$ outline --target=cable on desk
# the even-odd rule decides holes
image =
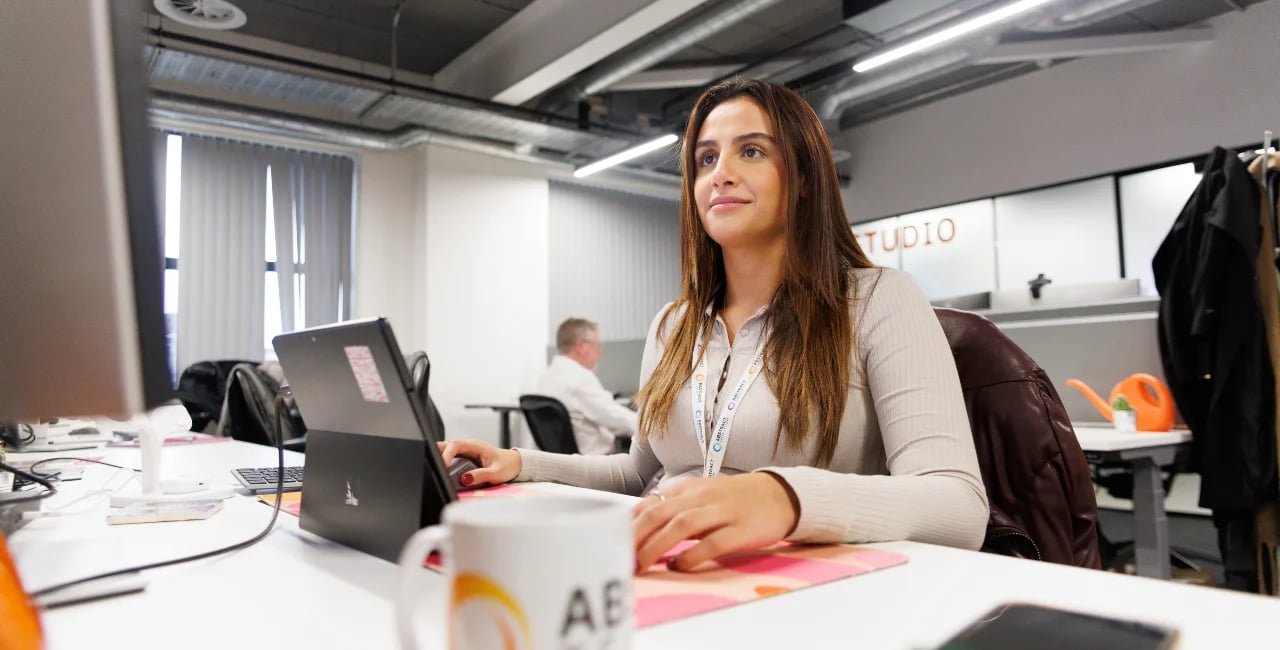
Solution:
[[[284,472],[282,415],[284,408],[284,395],[277,395],[275,402],[276,412],[276,446],[278,454],[278,467],[275,504],[268,525],[253,537],[241,542],[198,554],[115,570],[69,581],[28,593],[28,597],[34,599],[77,586],[113,577],[200,560],[249,547],[264,539],[274,529],[282,503]],[[61,604],[47,606],[46,609],[75,605],[85,601],[73,601]],[[42,479],[36,479],[43,484],[48,484]]]
[[[32,495],[0,501],[0,504],[8,505],[45,499],[52,496],[58,492],[57,488],[50,481],[43,477],[39,476],[35,472],[30,473],[0,462],[0,470],[6,471],[22,477],[30,481],[37,483],[46,489],[43,493]]]
[[[141,470],[93,459],[73,457],[52,457],[37,461],[29,467],[30,471],[46,478],[52,478],[58,476],[60,472],[54,472],[46,474],[39,472],[38,467],[43,464],[58,461],[73,461],[97,464],[124,470],[129,470],[135,472],[141,472]]]

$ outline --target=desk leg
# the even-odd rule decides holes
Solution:
[[[500,414],[500,448],[505,449],[511,448],[510,411],[503,410]]]
[[[1165,496],[1160,469],[1151,458],[1139,458],[1133,460],[1134,476],[1134,530],[1136,567],[1138,576],[1171,579],[1171,568],[1169,556],[1168,524],[1164,504]]]

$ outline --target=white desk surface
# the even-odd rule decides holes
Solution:
[[[1120,451],[1139,448],[1162,446],[1190,442],[1192,435],[1189,430],[1177,430],[1169,432],[1119,432],[1109,426],[1072,424],[1083,451]]]
[[[1280,600],[908,542],[874,545],[908,555],[909,564],[637,631],[635,648],[796,647],[921,648],[935,645],[993,606],[1005,601],[1025,601],[1169,625],[1182,630],[1182,648],[1274,647],[1280,634]],[[387,562],[329,542],[298,529],[296,519],[282,513],[277,529],[259,544],[233,554],[151,572],[146,592],[45,612],[43,619],[50,650],[108,647],[173,648],[297,647],[312,648],[395,648],[392,602],[397,567]],[[31,590],[91,573],[209,549],[253,536],[269,519],[270,509],[249,497],[235,497],[207,521],[110,526],[102,522],[103,503],[90,514],[36,519],[9,540],[26,587]],[[274,449],[235,442],[165,447],[166,475],[202,472],[219,481],[231,482],[227,467],[273,465]],[[112,476],[114,470],[99,466],[86,471],[84,483],[50,500],[69,498]],[[137,464],[137,449],[108,449],[94,453],[123,464]],[[286,462],[299,463],[302,457],[291,455]],[[443,578],[427,577],[444,588]]]

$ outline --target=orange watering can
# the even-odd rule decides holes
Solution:
[[[1109,399],[1105,401],[1084,383],[1076,379],[1067,379],[1066,384],[1081,391],[1107,420],[1114,421],[1111,405],[1119,395],[1123,394],[1136,412],[1136,427],[1138,431],[1166,432],[1171,430],[1176,418],[1176,411],[1172,396],[1167,386],[1157,378],[1149,374],[1139,373],[1125,378],[1114,387],[1110,394]]]

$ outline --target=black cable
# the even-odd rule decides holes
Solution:
[[[189,556],[125,568],[73,580],[48,587],[29,593],[28,597],[33,599],[84,584],[108,578],[200,560],[249,547],[264,539],[274,529],[282,502],[284,476],[283,437],[280,433],[276,437],[276,446],[278,454],[278,473],[275,504],[270,520],[265,528],[253,537],[244,541],[209,551]],[[275,402],[277,432],[282,431],[283,396],[277,395]],[[84,601],[78,601],[49,606],[50,608],[74,605]]]
[[[21,470],[1,462],[0,463],[0,470],[6,471],[22,477],[28,480],[39,484],[47,490],[38,494],[15,498],[0,500],[0,505],[8,505],[45,499],[52,496],[58,492],[53,483],[38,475]]]
[[[47,478],[51,478],[59,474],[59,472],[54,472],[50,474],[43,474],[36,468],[45,463],[60,461],[72,461],[92,463],[120,469],[130,470],[134,472],[140,472],[141,470],[122,466],[98,460],[92,459],[73,457],[51,457],[33,463],[29,468],[31,472],[38,474]]]

